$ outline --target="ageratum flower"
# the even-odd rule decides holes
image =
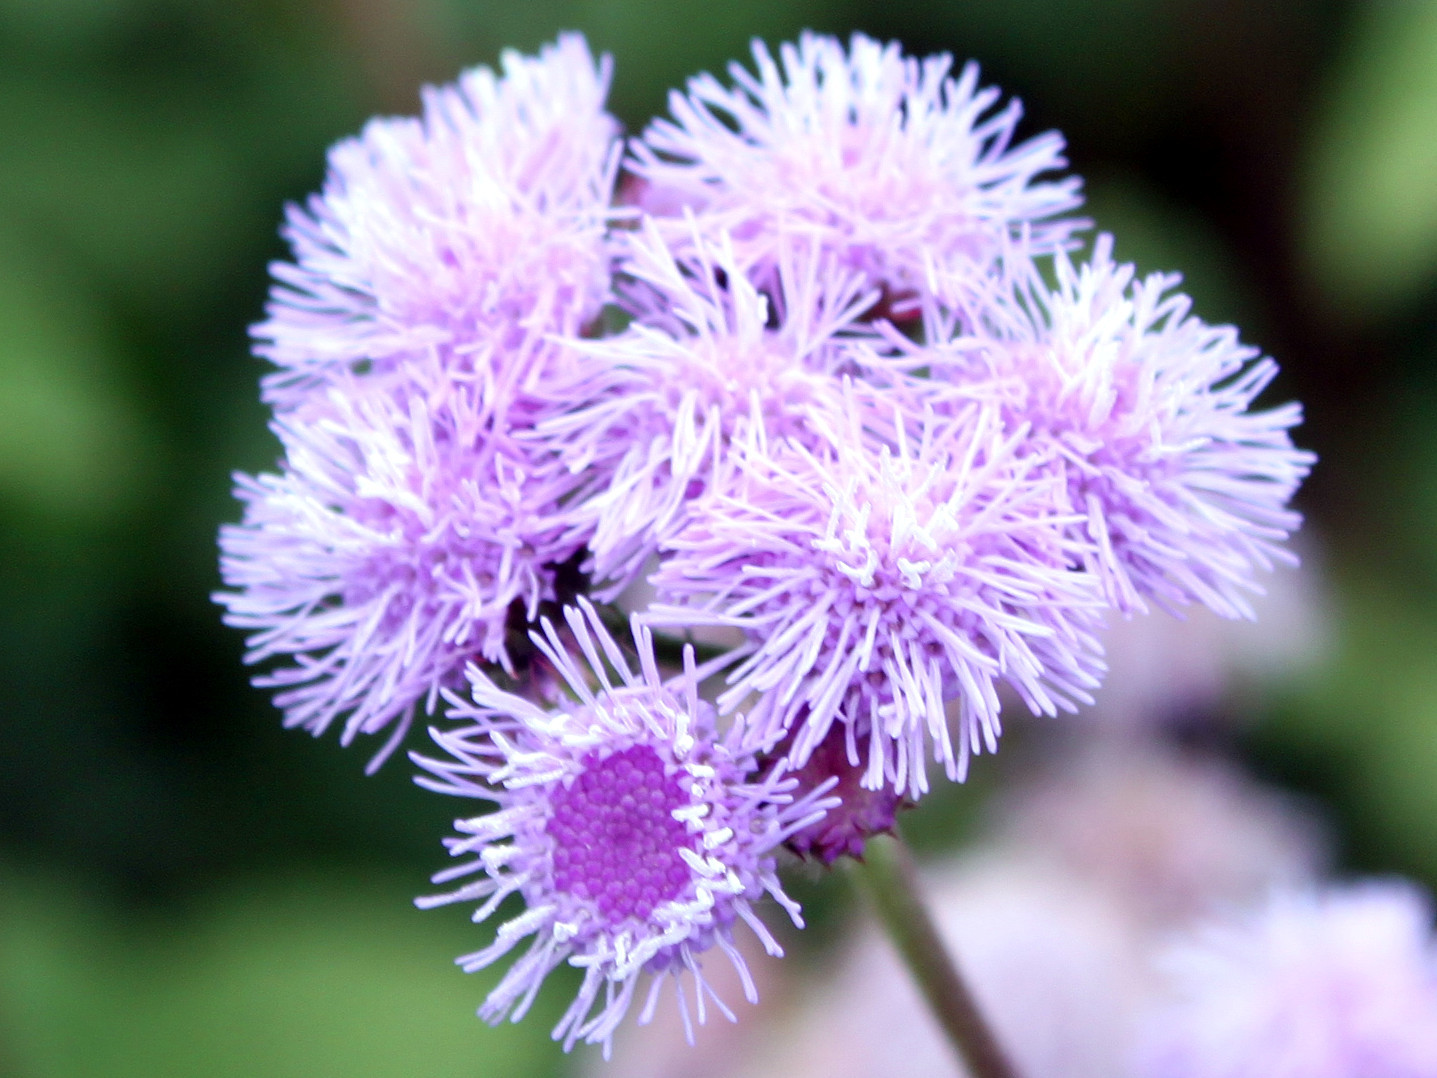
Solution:
[[[571,343],[589,362],[575,369],[586,383],[562,392],[585,404],[542,424],[542,433],[576,467],[580,462],[608,477],[606,490],[586,505],[596,530],[591,543],[595,581],[630,580],[657,546],[680,526],[687,503],[714,482],[733,443],[760,428],[769,435],[815,445],[844,405],[842,375],[854,373],[852,343],[865,332],[854,321],[875,299],[855,276],[800,248],[780,251],[776,291],[763,292],[742,273],[728,235],[694,233],[685,252],[677,255],[651,220],[631,240],[622,271],[628,283],[623,300],[634,320],[625,332],[604,339]]]
[[[929,293],[934,268],[946,270],[949,305],[964,298],[968,284],[985,276],[1003,243],[1019,237],[1034,257],[1061,249],[1083,222],[1061,216],[1080,204],[1078,179],[1039,180],[1064,165],[1062,137],[1052,132],[1014,145],[1021,108],[1015,100],[994,112],[1000,94],[993,88],[979,89],[977,65],[967,64],[957,79],[950,77],[952,58],[944,53],[921,61],[903,56],[898,47],[855,34],[847,50],[836,38],[807,33],[795,44],[784,44],[776,62],[761,41],[753,44],[756,72],[730,66],[731,88],[706,73],[690,81],[687,95],[676,92],[669,98],[673,120],[657,120],[631,148],[630,169],[644,181],[638,200],[647,211],[663,216],[688,207],[705,226],[734,234],[744,264],[773,268],[782,242],[795,236],[813,242],[901,306]]]
[[[440,377],[431,382],[339,379],[326,396],[272,425],[286,451],[279,473],[237,477],[237,495],[245,504],[244,522],[221,529],[221,574],[230,591],[217,594],[229,624],[250,631],[248,662],[289,661],[256,677],[256,685],[273,688],[287,724],[321,734],[335,719],[344,718],[343,742],[392,727],[392,739],[374,760],[376,767],[402,737],[417,704],[431,711],[442,687],[461,685],[464,665],[475,660],[495,662],[514,672],[505,632],[512,610],[535,618],[540,602],[559,598],[558,576],[584,547],[564,507],[584,480],[532,444],[495,430],[480,388]]]
[[[494,943],[457,961],[467,972],[487,967],[529,938],[529,949],[509,967],[478,1013],[490,1023],[523,1016],[548,973],[565,961],[585,973],[576,997],[553,1032],[568,1048],[579,1041],[608,1045],[645,979],[649,982],[639,1021],[651,1017],[665,982],[675,981],[686,1027],[693,1035],[684,979],[692,981],[694,1015],[702,1024],[710,1002],[732,1020],[733,1015],[703,976],[702,955],[715,947],[736,967],[751,1003],[757,992],[732,936],[739,920],[749,925],[772,955],[782,948],[754,913],[753,904],[770,895],[801,925],[799,909],[784,893],[775,875],[775,850],[790,834],[817,821],[828,806],[821,789],[795,800],[781,766],[761,774],[745,747],[741,719],[720,735],[713,708],[698,698],[698,681],[710,671],[695,665],[692,648],[685,650],[683,675],[666,683],[657,669],[651,635],[641,627],[634,629],[639,671],[634,671],[590,603],[567,609],[566,626],[584,660],[574,660],[555,626],[546,619],[534,639],[567,684],[574,698],[558,711],[498,689],[477,667],[470,667],[472,702],[451,695],[450,717],[468,725],[432,733],[446,758],[413,757],[430,775],[418,781],[438,792],[493,801],[496,811],[456,823],[461,835],[445,840],[451,854],[466,860],[434,877],[435,884],[471,877],[454,892],[418,900],[421,907],[478,900],[475,921],[486,920],[511,893],[522,896],[526,909],[499,927]]]
[[[951,778],[963,778],[971,752],[995,751],[1000,728],[998,686],[1006,682],[1035,713],[1074,709],[1098,683],[1100,650],[1092,636],[1100,600],[1088,576],[1071,568],[1078,560],[1055,480],[1023,453],[1023,433],[1004,435],[991,411],[977,409],[965,422],[927,421],[915,443],[901,436],[894,449],[851,439],[820,455],[793,444],[736,461],[743,481],[694,505],[686,528],[668,544],[669,555],[652,579],[659,599],[648,616],[656,625],[722,624],[743,628],[751,641],[718,704],[731,711],[752,695],[750,718],[756,737],[768,747],[792,732],[791,761],[801,768],[838,722],[843,724],[849,760],[866,753],[865,787],[890,786],[916,797],[927,789],[926,744]],[[949,702],[958,710],[957,745],[949,732]]]
[[[1297,403],[1259,411],[1252,405],[1277,374],[1276,363],[1241,342],[1232,326],[1211,327],[1191,314],[1189,297],[1174,290],[1178,277],[1156,274],[1136,281],[1133,266],[1113,262],[1111,237],[1101,236],[1089,261],[1075,268],[1064,254],[1056,259],[1057,288],[1049,291],[1036,274],[1017,275],[1011,298],[990,305],[991,336],[958,338],[950,348],[923,349],[918,357],[932,368],[931,395],[941,397],[957,384],[964,407],[975,385],[1000,402],[1008,429],[1028,429],[1031,452],[1048,458],[1063,480],[1075,538],[1087,546],[1086,565],[1100,580],[1108,602],[1124,613],[1143,610],[1147,598],[1168,609],[1198,601],[1224,617],[1253,617],[1247,596],[1261,591],[1254,572],[1296,560],[1283,544],[1301,520],[1287,505],[1315,458],[1293,446],[1288,432],[1302,420]]]
[[[1147,1018],[1135,1074],[1140,1078],[1424,1078],[1437,1073],[1437,941],[1433,941],[1431,904],[1416,887],[1401,881],[1385,881],[1313,892],[1279,892],[1250,916],[1210,926],[1207,932],[1176,946],[1167,957],[1168,995]]]
[[[523,334],[572,333],[596,317],[608,295],[610,254],[605,237],[618,158],[617,124],[603,109],[610,68],[607,58],[597,66],[581,36],[569,33],[534,57],[504,52],[502,78],[485,66],[466,71],[454,85],[424,90],[422,117],[373,119],[360,135],[332,147],[324,189],[302,206],[290,206],[284,233],[293,248],[294,262],[276,262],[267,320],[253,328],[257,353],[282,368],[265,379],[265,397],[276,408],[290,408],[339,371],[392,368],[426,355],[486,380],[490,370],[477,362],[476,342],[512,343]],[[507,354],[483,356],[502,368]]]

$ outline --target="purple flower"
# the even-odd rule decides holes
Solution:
[[[1211,928],[1167,956],[1171,995],[1148,1019],[1138,1073],[1141,1078],[1426,1078],[1437,1073],[1437,945],[1432,938],[1432,912],[1426,897],[1409,883],[1389,881],[1316,892],[1278,893],[1254,915]]]
[[[753,43],[756,72],[730,66],[731,88],[706,73],[690,81],[687,95],[674,92],[669,99],[673,120],[657,120],[632,147],[629,168],[645,182],[638,201],[647,211],[664,216],[689,207],[704,225],[733,233],[743,264],[772,267],[783,240],[795,237],[815,242],[901,306],[930,293],[934,268],[947,270],[949,304],[967,293],[961,278],[982,279],[1003,243],[1020,235],[1034,256],[1062,248],[1082,222],[1060,216],[1080,204],[1077,178],[1043,182],[1036,178],[1064,166],[1061,137],[1053,132],[1013,145],[1021,109],[1016,100],[995,112],[998,90],[978,88],[977,66],[969,63],[955,81],[948,54],[917,60],[903,56],[898,47],[855,34],[846,50],[838,39],[805,32],[797,44],[782,45],[777,63],[762,42]]]
[[[393,726],[393,735],[372,766],[377,766],[401,738],[417,704],[432,711],[441,687],[461,684],[464,664],[475,659],[496,662],[514,672],[505,630],[513,610],[532,620],[541,601],[557,598],[556,575],[583,550],[583,539],[562,507],[583,481],[531,444],[495,432],[480,388],[439,378],[429,384],[405,379],[338,379],[328,395],[273,425],[287,452],[279,474],[237,477],[237,495],[245,504],[244,521],[221,529],[221,573],[230,591],[217,594],[229,624],[250,631],[248,661],[291,660],[254,680],[273,689],[287,723],[320,734],[338,717],[345,717],[343,742]]]
[[[748,924],[772,955],[782,950],[752,908],[767,893],[801,926],[798,907],[783,892],[775,875],[774,851],[791,833],[815,822],[829,805],[818,790],[796,801],[781,768],[762,776],[745,748],[741,719],[720,736],[713,709],[698,698],[698,681],[710,671],[694,665],[692,649],[685,649],[684,674],[667,683],[659,675],[648,630],[635,628],[639,673],[634,670],[590,604],[568,610],[565,623],[584,661],[572,659],[557,629],[546,618],[534,641],[560,673],[573,697],[562,710],[550,711],[500,689],[476,667],[470,667],[473,704],[451,695],[451,718],[471,722],[457,730],[431,731],[447,759],[413,758],[432,775],[418,780],[432,790],[495,802],[496,810],[456,824],[461,834],[445,843],[463,863],[434,877],[435,884],[470,877],[454,892],[419,900],[421,907],[478,900],[475,921],[485,920],[512,894],[522,895],[527,909],[499,927],[494,944],[458,960],[466,972],[485,968],[528,938],[531,945],[511,966],[478,1013],[490,1022],[523,1016],[550,970],[565,962],[585,971],[577,996],[553,1033],[569,1047],[579,1041],[608,1045],[646,973],[650,982],[639,1021],[649,1020],[666,979],[675,980],[686,1026],[691,1020],[682,980],[691,978],[696,1018],[703,1023],[710,1002],[733,1019],[703,976],[701,955],[715,946],[735,965],[751,1003],[757,994],[731,936],[738,920]]]
[[[1190,314],[1190,299],[1172,290],[1179,278],[1159,274],[1135,281],[1133,266],[1112,262],[1111,237],[1101,236],[1088,263],[1076,268],[1062,254],[1056,259],[1057,287],[1050,292],[1035,274],[1021,274],[1008,300],[989,306],[993,335],[961,337],[932,349],[915,349],[913,360],[932,367],[931,396],[940,396],[956,385],[962,408],[976,392],[1000,403],[1008,430],[1028,430],[1028,453],[1047,457],[1065,485],[1068,509],[1082,520],[1070,529],[1087,547],[1086,565],[1099,579],[1109,603],[1126,613],[1144,609],[1147,597],[1168,610],[1196,600],[1224,617],[1253,617],[1246,595],[1261,592],[1253,573],[1296,559],[1282,544],[1301,520],[1287,505],[1315,458],[1292,446],[1288,431],[1302,420],[1296,403],[1260,412],[1251,406],[1277,373],[1276,363],[1240,342],[1232,326],[1211,327]]]
[[[791,731],[793,765],[803,766],[837,722],[843,724],[849,760],[866,753],[865,787],[891,786],[915,797],[927,789],[925,744],[952,779],[964,777],[970,752],[995,749],[1000,728],[998,683],[1009,684],[1033,711],[1051,713],[1090,701],[1102,667],[1092,632],[1100,603],[1088,575],[1071,569],[1079,555],[1067,534],[1056,483],[1022,454],[1022,435],[1004,436],[990,411],[977,411],[965,422],[927,422],[913,444],[904,436],[892,450],[853,437],[822,456],[792,444],[736,461],[743,476],[731,488],[695,503],[686,528],[667,545],[671,553],[652,579],[660,599],[647,616],[655,625],[721,624],[742,627],[752,640],[718,704],[730,711],[757,693],[749,714],[756,736],[768,748]],[[957,703],[957,746],[949,729],[949,702]]]
[[[595,581],[628,581],[660,543],[679,528],[688,502],[713,483],[734,443],[758,432],[814,445],[844,407],[842,374],[855,373],[853,343],[866,333],[854,320],[876,299],[852,273],[841,272],[811,252],[789,246],[781,250],[774,293],[763,292],[742,273],[728,236],[693,234],[683,254],[678,256],[650,220],[630,241],[623,272],[629,284],[623,299],[634,320],[625,332],[609,338],[571,343],[588,358],[587,366],[575,369],[586,384],[561,391],[584,404],[542,425],[542,432],[574,466],[582,463],[607,477],[607,489],[583,507],[596,528],[592,543]]]
[[[608,295],[610,252],[605,237],[619,152],[616,122],[603,109],[610,64],[596,65],[581,35],[568,34],[533,58],[506,51],[502,78],[484,66],[467,71],[454,86],[425,89],[423,117],[374,119],[358,137],[339,142],[331,151],[325,188],[302,206],[290,206],[285,230],[295,261],[276,263],[267,320],[253,328],[257,352],[282,368],[266,379],[265,397],[278,408],[289,408],[341,371],[391,368],[418,357],[436,357],[483,380],[492,376],[474,354],[476,342],[496,341],[507,347],[522,333],[574,332],[596,317]],[[512,356],[502,350],[483,358],[501,365]]]

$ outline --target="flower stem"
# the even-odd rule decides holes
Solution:
[[[1017,1078],[1017,1074],[1002,1051],[940,935],[920,893],[921,884],[912,855],[905,844],[896,836],[878,836],[867,841],[862,864],[853,865],[853,874],[937,1020],[973,1078]]]

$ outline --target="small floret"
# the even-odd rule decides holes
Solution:
[[[478,900],[474,920],[485,921],[511,893],[523,897],[525,910],[500,926],[494,943],[457,961],[468,972],[489,966],[528,938],[530,948],[513,963],[478,1013],[491,1022],[524,1014],[550,971],[565,962],[585,973],[576,997],[553,1032],[567,1048],[580,1041],[608,1046],[643,981],[649,981],[639,1021],[650,1019],[665,983],[674,982],[685,1023],[704,1022],[711,1004],[732,1021],[734,1016],[703,975],[703,953],[716,948],[735,966],[750,1002],[756,1002],[754,983],[732,937],[738,921],[749,925],[772,956],[783,950],[755,913],[754,904],[769,895],[801,926],[800,911],[777,881],[775,851],[791,834],[818,821],[829,804],[823,787],[796,798],[782,767],[762,773],[745,743],[742,718],[720,735],[712,707],[698,698],[698,681],[710,671],[695,665],[691,648],[686,650],[683,674],[667,682],[659,674],[649,631],[636,627],[637,673],[587,601],[567,610],[565,627],[583,660],[573,658],[558,629],[546,619],[534,639],[562,676],[573,699],[553,711],[499,689],[476,666],[470,669],[472,701],[450,695],[456,728],[431,731],[445,757],[414,759],[430,773],[418,781],[438,792],[493,801],[495,811],[456,823],[460,834],[445,843],[464,862],[435,876],[436,884],[468,878],[457,890],[418,901],[422,907]],[[692,1012],[683,981],[692,985]]]

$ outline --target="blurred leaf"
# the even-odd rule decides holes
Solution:
[[[262,0],[107,0],[82,18],[86,0],[64,0],[62,13],[19,17],[0,9],[0,135],[11,151],[0,156],[0,205],[152,327],[190,332],[240,280],[254,279],[276,228],[282,197],[300,195],[322,175],[324,144],[359,126],[367,110],[357,100],[363,77],[343,38],[316,5],[284,5]]]
[[[1319,791],[1335,800],[1354,831],[1355,851],[1364,868],[1399,868],[1437,880],[1437,835],[1430,823],[1437,818],[1437,666],[1437,611],[1415,600],[1411,590],[1350,566],[1335,581],[1333,621],[1337,638],[1333,657],[1293,687],[1291,696],[1262,733],[1269,756],[1280,758],[1283,752],[1326,757],[1318,768],[1332,788]]]
[[[17,1058],[8,1062],[17,1078],[226,1078],[343,1075],[347,1078],[529,1077],[556,1074],[566,1059],[546,1034],[557,1017],[558,992],[547,991],[526,1021],[491,1029],[474,1017],[473,1008],[498,978],[497,971],[467,977],[453,965],[453,956],[478,938],[466,918],[417,911],[408,904],[403,883],[322,877],[228,890],[186,916],[133,925],[80,902],[72,889],[10,878],[0,889],[0,1032]]]
[[[1379,318],[1399,311],[1432,282],[1437,269],[1437,4],[1387,1],[1356,6],[1361,21],[1313,126],[1303,201],[1306,255],[1313,275],[1335,307],[1346,316]]]
[[[140,6],[139,0],[47,0],[43,3],[36,3],[32,0],[0,0],[0,26],[4,27],[4,36],[29,42],[33,46],[71,49],[78,45],[95,41],[113,33],[133,17]]]
[[[160,453],[122,376],[123,367],[111,352],[97,312],[83,290],[46,268],[0,224],[0,499],[20,504],[27,511],[84,522],[125,512],[156,477]]]
[[[236,246],[250,222],[242,209],[243,180],[232,148],[213,132],[198,129],[187,102],[141,109],[123,98],[112,99],[100,90],[80,90],[62,84],[0,85],[0,136],[9,146],[24,145],[25,153],[0,157],[0,200],[35,230],[45,230],[123,293],[170,300],[189,298],[208,283],[226,248]]]

